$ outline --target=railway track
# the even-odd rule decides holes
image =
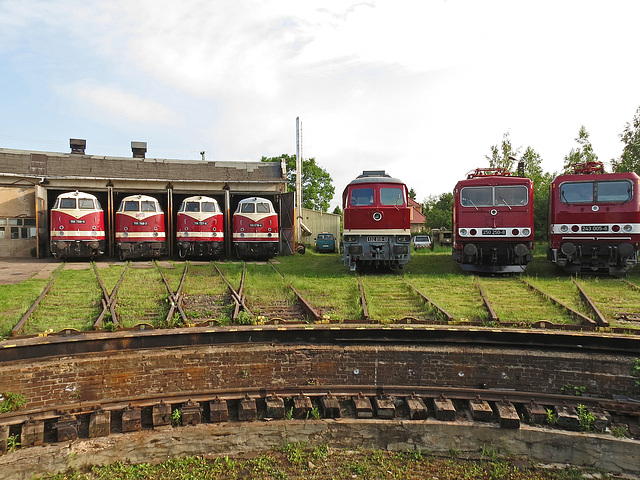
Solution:
[[[313,303],[319,296],[309,297],[286,277],[272,261],[264,266],[251,264],[251,273],[247,274],[247,264],[243,262],[241,274],[237,266],[212,262],[190,267],[190,262],[161,266],[159,262],[149,263],[148,276],[154,267],[165,292],[164,297],[158,297],[156,304],[165,306],[148,308],[137,320],[130,318],[122,322],[119,301],[127,296],[126,289],[131,289],[145,264],[127,262],[110,292],[106,287],[98,268],[91,264],[101,296],[99,308],[91,324],[93,329],[125,329],[136,330],[153,328],[257,323],[266,324],[352,323],[356,322],[391,323],[465,324],[491,326],[541,328],[559,330],[586,330],[621,333],[640,334],[640,313],[627,304],[628,312],[604,314],[599,302],[588,293],[595,286],[599,288],[625,288],[636,293],[640,288],[627,280],[611,279],[598,283],[572,279],[571,284],[547,285],[571,293],[560,298],[539,285],[534,279],[523,276],[504,279],[474,277],[476,293],[486,312],[486,319],[472,320],[457,318],[434,299],[433,292],[416,287],[413,279],[398,275],[357,275],[357,292],[361,313],[353,318],[331,318],[328,299],[320,306]],[[496,294],[505,289],[512,293],[521,289],[535,293],[527,301],[536,302],[546,310],[547,320],[530,323],[505,320],[504,316],[513,317],[514,313],[504,313],[504,302]],[[11,330],[11,336],[68,334],[80,332],[78,328],[66,327],[54,332],[29,333],[26,329],[33,314],[38,312],[42,301],[53,289],[64,290],[64,283],[56,279],[65,267],[64,263],[55,272],[41,294]],[[405,313],[391,316],[385,309],[390,306]],[[518,302],[509,296],[510,308],[519,308]],[[272,287],[267,295],[260,295],[266,284]],[[611,315],[618,326],[611,327]],[[577,307],[575,298],[580,297]]]

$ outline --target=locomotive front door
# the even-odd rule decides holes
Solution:
[[[277,195],[278,202],[280,219],[279,217],[280,240],[279,245],[280,251],[280,255],[293,255],[294,251],[294,228],[295,224],[294,219],[294,192]]]

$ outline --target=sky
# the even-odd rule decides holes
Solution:
[[[545,172],[558,172],[584,124],[595,152],[605,164],[622,153],[621,132],[640,106],[640,63],[637,58],[639,1],[399,0],[179,0],[0,0],[0,148],[69,152],[69,138],[87,139],[87,154],[131,157],[131,141],[147,141],[147,158],[200,160],[202,150],[207,160],[248,161],[296,153],[296,117],[302,122],[302,158],[312,158],[332,176],[336,192],[331,208],[339,204],[343,188],[363,170],[383,170],[414,188],[418,201],[449,191],[471,170],[488,165],[492,145],[499,145],[506,133],[522,154],[528,145],[541,155]]]

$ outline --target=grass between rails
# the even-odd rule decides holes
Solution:
[[[73,471],[44,477],[49,480],[193,480],[200,479],[219,480],[257,478],[268,480],[306,479],[310,480],[349,479],[386,479],[491,480],[501,479],[520,480],[579,480],[589,478],[609,479],[615,478],[605,473],[571,467],[550,469],[537,467],[527,460],[504,458],[496,453],[495,448],[484,446],[479,460],[467,460],[433,457],[419,451],[394,452],[372,449],[340,450],[321,445],[312,449],[301,443],[288,443],[281,448],[263,453],[248,459],[227,456],[209,459],[201,457],[189,457],[170,459],[160,464],[148,464],[128,465],[123,463],[94,467],[88,472]]]
[[[273,262],[285,281],[265,262],[248,262],[245,290],[248,305],[256,315],[269,315],[269,305],[292,306],[298,301],[285,284],[290,283],[321,313],[339,321],[363,319],[357,275],[343,265],[340,254],[318,254],[309,248],[305,255],[277,257]],[[411,262],[399,273],[422,293],[450,313],[460,324],[469,321],[488,324],[488,314],[482,302],[474,276],[462,272],[451,258],[450,248],[413,252]],[[101,294],[92,269],[64,271],[29,323],[31,333],[67,328],[90,329],[101,310],[100,300]],[[153,262],[132,262],[119,289],[116,307],[119,319],[125,328],[143,322],[162,327],[169,308],[166,288]],[[577,320],[526,287],[518,275],[485,275],[478,278],[502,322],[516,322],[524,327],[541,320],[562,323],[576,324]],[[386,323],[408,316],[426,319],[436,318],[432,309],[395,274],[381,271],[363,274],[370,316],[375,321]],[[583,276],[578,279],[613,326],[624,325],[613,318],[620,313],[640,313],[640,293],[618,279],[605,276]],[[588,316],[593,316],[579,297],[570,277],[546,260],[544,249],[539,248],[532,263],[522,277],[547,293]],[[0,335],[6,336],[46,285],[46,280],[29,280],[17,285],[0,285]],[[190,265],[182,294],[218,296],[225,295],[226,286],[211,263]],[[121,262],[107,266],[99,264],[99,274],[108,291],[112,291],[125,267]],[[239,287],[243,266],[242,261],[215,262],[235,289]],[[171,261],[172,269],[164,261],[162,269],[173,290],[177,290],[186,263]],[[630,270],[627,280],[640,285],[640,271]],[[624,322],[625,327],[640,328],[640,322]],[[220,318],[229,316],[226,311],[216,313]]]

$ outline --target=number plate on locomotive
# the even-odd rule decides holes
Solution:
[[[482,231],[482,235],[506,235],[506,230],[504,229],[483,229]]]
[[[384,236],[368,236],[367,238],[367,242],[386,242],[388,239],[388,237]]]
[[[581,231],[586,232],[604,232],[609,231],[609,227],[606,225],[585,225],[581,226]]]

